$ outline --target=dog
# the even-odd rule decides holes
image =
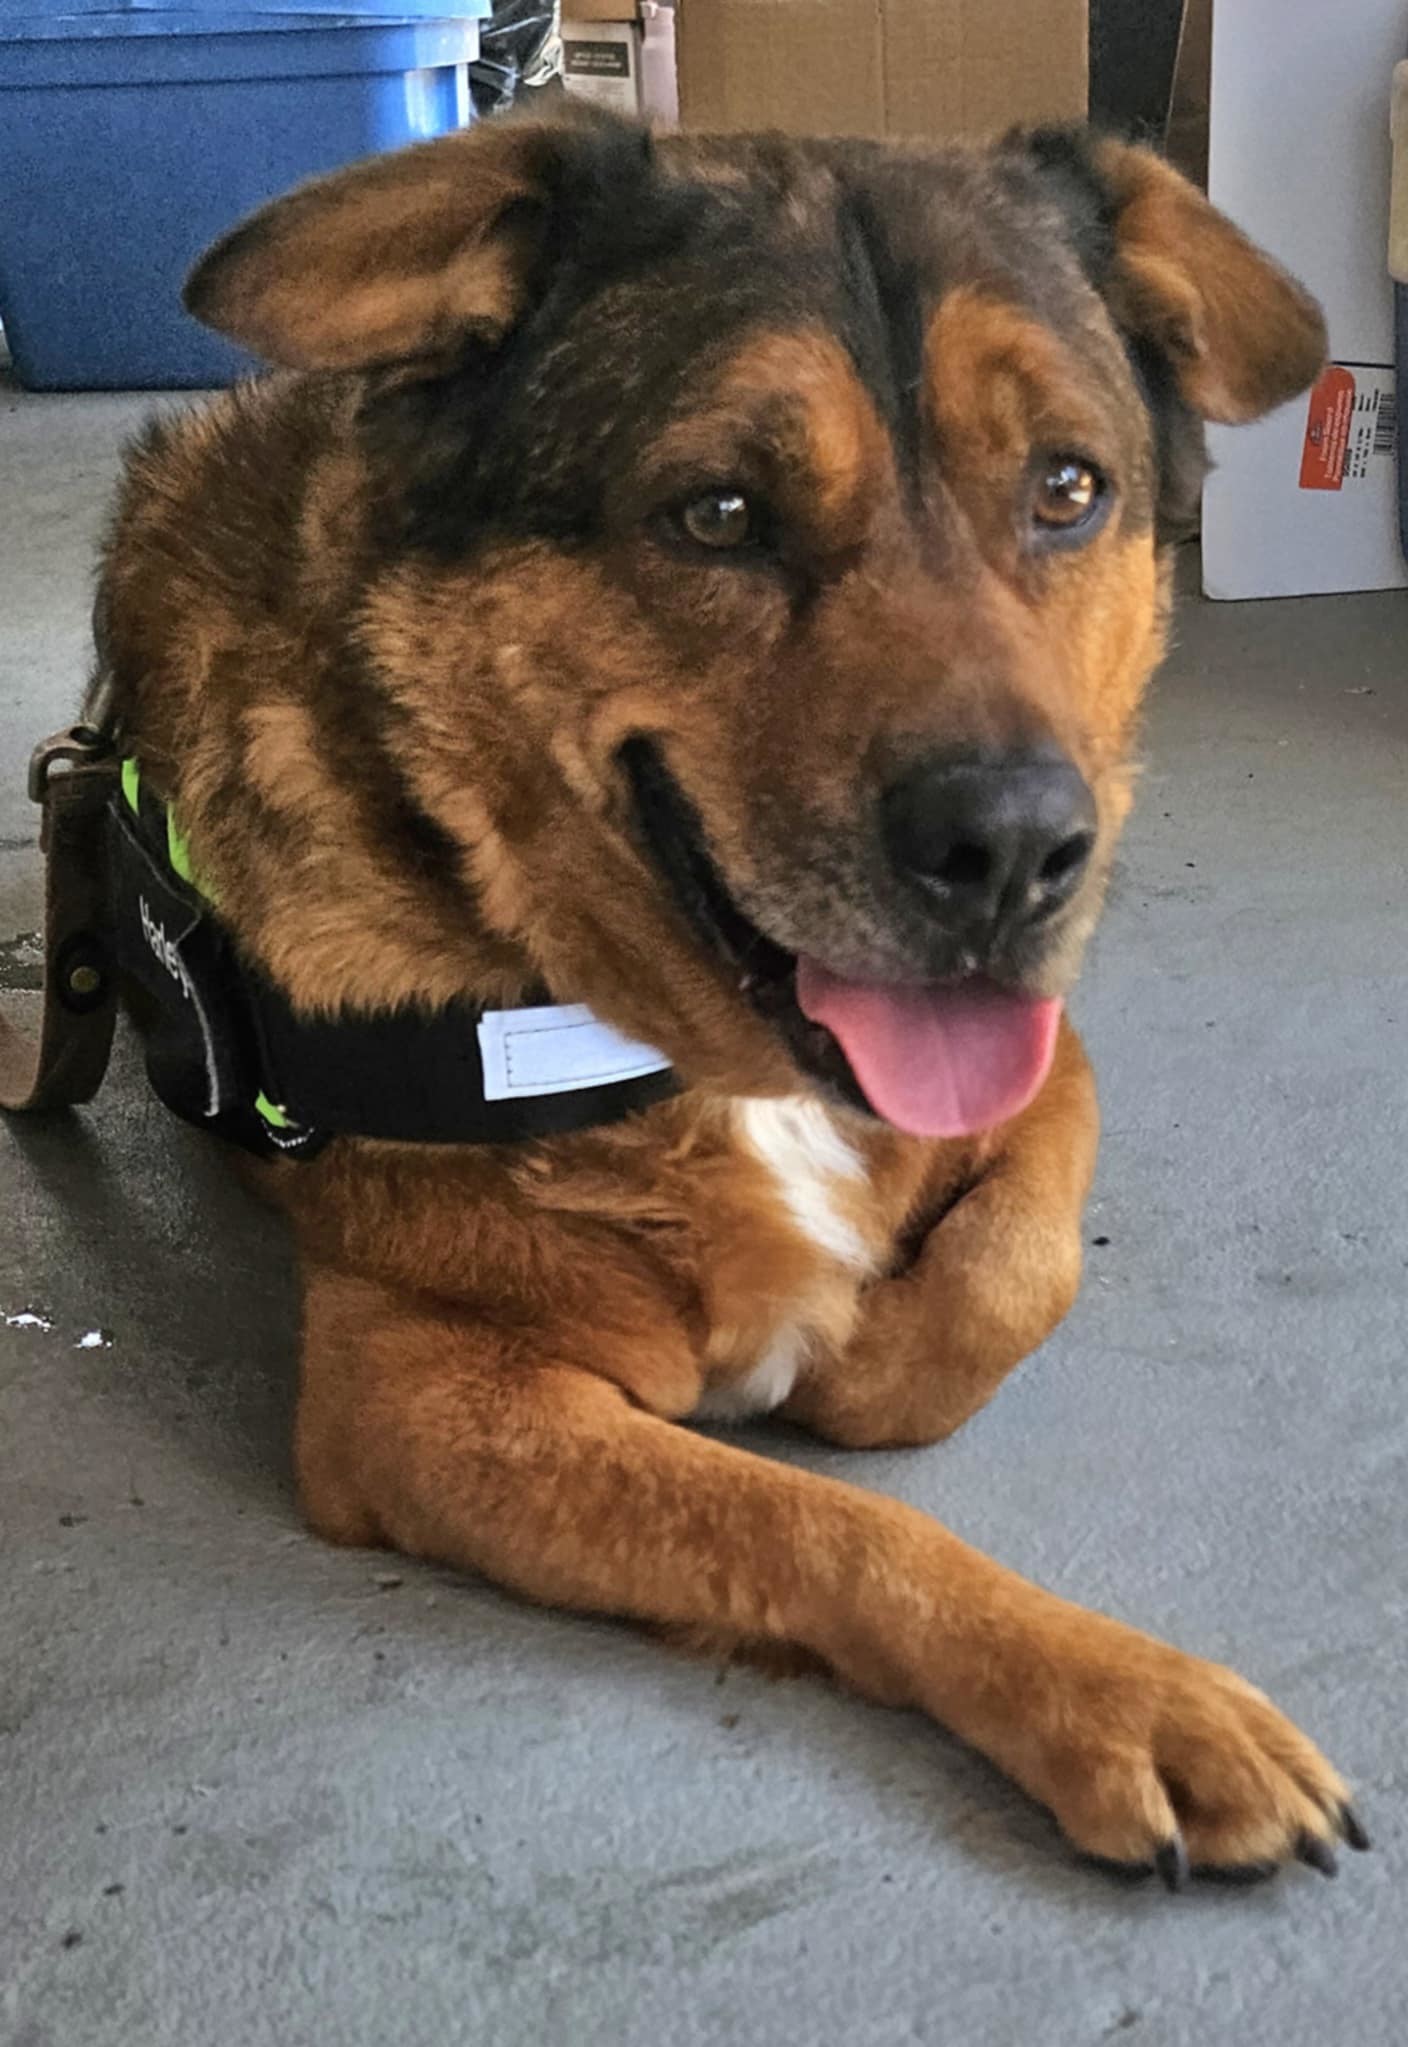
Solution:
[[[302,1095],[257,1073],[271,1155],[254,1170],[292,1220],[305,1287],[296,1458],[303,1512],[323,1537],[462,1566],[538,1602],[629,1618],[700,1650],[820,1668],[874,1701],[924,1710],[1014,1778],[1088,1858],[1163,1875],[1266,1873],[1295,1857],[1333,1874],[1335,1841],[1367,1846],[1343,1782],[1308,1739],[1240,1677],[1028,1584],[906,1505],[756,1456],[689,1422],[774,1412],[844,1447],[936,1444],[976,1412],[1072,1306],[1098,1131],[1095,1087],[1063,1005],[1097,916],[1134,780],[1140,697],[1165,645],[1172,542],[1188,531],[1204,469],[1204,421],[1250,422],[1312,383],[1326,348],[1315,302],[1154,153],[1079,130],[1030,131],[981,148],[673,135],[568,114],[496,122],[340,171],[267,206],[206,254],[188,284],[189,309],[276,370],[150,432],[130,456],[101,575],[98,669],[134,781],[161,808],[235,970],[305,1043]],[[363,1074],[358,1107],[297,1155],[319,1118],[308,1102],[339,1062]],[[459,1060],[479,1033],[478,1124],[446,1106]],[[429,1097],[405,1125],[383,1103],[416,1085]]]

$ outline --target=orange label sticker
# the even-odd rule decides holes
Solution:
[[[1332,364],[1320,376],[1310,394],[1299,482],[1302,489],[1338,491],[1342,488],[1357,384],[1351,370]]]

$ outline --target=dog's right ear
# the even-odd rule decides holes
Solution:
[[[1327,335],[1320,307],[1306,290],[1168,163],[1149,149],[1077,129],[1046,129],[1018,138],[1061,203],[1088,271],[1125,334],[1161,357],[1183,401],[1200,419],[1238,425],[1258,418],[1312,385],[1325,361]]]
[[[252,215],[205,254],[186,283],[184,302],[194,316],[272,363],[303,369],[345,370],[442,356],[473,336],[491,342],[502,337],[526,309],[562,214],[608,210],[618,221],[639,218],[640,189],[651,172],[651,143],[645,129],[593,113],[544,121],[502,117],[415,147],[359,163],[303,186]]]

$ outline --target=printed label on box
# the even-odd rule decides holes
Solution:
[[[564,69],[568,75],[618,79],[627,79],[630,75],[629,51],[624,43],[594,40],[588,41],[569,40],[564,45]]]
[[[1397,440],[1397,408],[1392,365],[1329,365],[1310,392],[1299,480],[1301,490],[1334,491],[1378,476],[1378,460],[1393,461]]]
[[[587,24],[571,20],[570,7],[565,9],[562,26],[563,84],[567,92],[629,117],[639,113],[641,103],[641,40],[639,27],[633,22],[598,22]]]

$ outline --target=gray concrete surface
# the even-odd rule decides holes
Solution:
[[[129,1052],[91,1113],[0,1134],[0,1312],[44,1321],[0,1328],[0,2038],[7,2047],[533,2047],[537,2045],[973,2047],[1402,2041],[1407,2026],[1403,1737],[1408,1491],[1405,1409],[1408,681],[1401,596],[1225,608],[1190,603],[1150,724],[1148,772],[1115,903],[1077,1006],[1101,1072],[1107,1124],[1085,1296],[1066,1327],[951,1447],[854,1458],[760,1431],[760,1446],[913,1499],[1046,1583],[1242,1666],[1318,1736],[1358,1787],[1378,1845],[1330,1886],[1303,1870],[1254,1893],[1120,1891],[1071,1864],[1043,1818],[932,1727],[830,1693],[677,1662],[621,1629],[535,1612],[449,1574],[322,1547],[299,1530],[287,1479],[293,1298],[278,1227],[234,1193],[211,1155],[146,1101]],[[31,736],[67,715],[83,665],[89,550],[129,401],[27,399],[0,389],[0,972],[19,981],[35,905],[15,770]]]

